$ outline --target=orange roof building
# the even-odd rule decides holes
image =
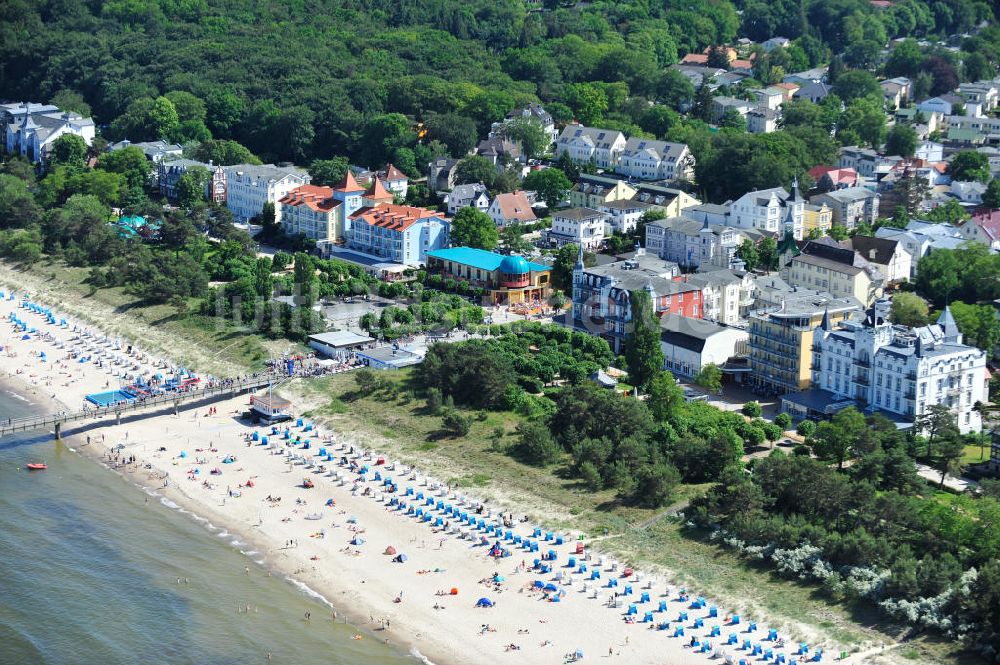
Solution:
[[[409,178],[391,163],[386,166],[384,178],[386,188],[391,192],[405,199],[408,190]]]
[[[325,242],[343,245],[346,241],[349,216],[364,206],[364,191],[349,170],[337,187],[310,185],[303,185],[289,192],[276,202],[276,219],[280,220],[283,231],[289,235],[302,235],[318,242]]]
[[[365,207],[350,216],[348,239],[348,248],[385,260],[406,265],[419,265],[426,261],[426,252],[447,247],[450,225],[440,213],[424,208],[391,204],[381,204],[373,207]]]
[[[363,204],[367,207],[375,207],[382,204],[392,204],[395,200],[395,195],[384,186],[380,178],[374,177],[371,182],[363,197]]]

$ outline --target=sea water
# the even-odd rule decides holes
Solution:
[[[41,432],[0,438],[0,665],[237,664],[280,664],[411,665],[418,660],[384,645],[376,632],[354,641],[358,629],[332,621],[330,608],[285,579],[267,574],[266,561],[232,536],[191,515],[179,511],[119,475],[53,441],[50,434]],[[0,386],[0,418],[29,415],[32,405],[14,390]],[[45,461],[49,470],[29,472],[22,467],[33,461]]]

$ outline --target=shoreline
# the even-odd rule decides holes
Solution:
[[[711,653],[693,653],[684,639],[670,639],[679,625],[703,639],[723,615],[691,610],[664,580],[622,574],[610,556],[579,557],[604,574],[599,582],[561,563],[572,555],[576,536],[563,532],[565,544],[535,540],[546,551],[558,552],[558,562],[548,572],[528,569],[527,562],[541,555],[514,547],[511,558],[490,559],[478,539],[492,543],[480,527],[441,529],[402,514],[391,506],[381,486],[345,468],[347,459],[397,477],[400,485],[410,485],[472,509],[474,504],[411,470],[374,466],[376,458],[345,450],[351,433],[320,432],[292,424],[295,437],[313,437],[316,446],[336,447],[342,464],[316,469],[316,452],[280,439],[263,448],[250,440],[251,432],[266,436],[269,430],[244,424],[236,417],[245,409],[246,395],[216,402],[209,414],[201,407],[98,429],[100,440],[83,433],[66,433],[69,448],[106,466],[144,490],[237,537],[259,556],[265,569],[278,571],[305,593],[322,598],[353,626],[365,627],[373,640],[390,634],[389,645],[437,663],[495,663],[512,644],[527,662],[565,662],[565,653],[607,654],[611,662],[650,663],[686,663],[707,661]],[[23,365],[31,369],[15,377],[30,390],[57,380],[68,389],[58,393],[67,399],[103,388],[115,367],[61,360],[55,351],[46,366],[36,354],[54,343],[34,338],[13,345],[28,348],[28,356],[0,356],[0,372]],[[629,603],[641,605],[637,597],[617,600],[619,579],[622,589],[629,585],[649,592],[637,619],[661,602],[669,606],[654,619],[669,625],[669,631],[651,623],[622,621]],[[114,468],[107,456],[113,449],[150,467]],[[391,563],[381,550],[391,544],[411,558],[406,564]],[[490,597],[501,609],[482,610],[471,607],[476,596]],[[551,583],[562,602],[557,604],[535,587],[541,581]],[[704,618],[704,626],[678,620],[679,609]],[[376,629],[377,617],[392,621],[388,633]],[[301,487],[302,477],[315,478],[316,490]],[[345,545],[363,534],[370,545]],[[725,633],[743,633],[742,626],[723,626]],[[51,327],[46,332],[72,335],[67,329]],[[79,343],[112,346],[89,337]],[[265,495],[285,498],[285,503],[260,499]],[[529,526],[518,522],[512,529],[525,533]],[[460,595],[440,594],[449,588],[460,588]],[[761,640],[761,633],[739,637]],[[393,499],[405,499],[402,487]],[[168,487],[156,486],[166,476]],[[4,302],[8,311],[18,303]]]

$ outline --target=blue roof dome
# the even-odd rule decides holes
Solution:
[[[529,272],[529,265],[525,258],[515,255],[510,255],[503,258],[499,267],[501,273],[508,274],[525,274]]]

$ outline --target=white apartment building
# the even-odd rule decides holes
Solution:
[[[690,150],[686,144],[633,137],[626,141],[620,160],[615,169],[618,174],[642,180],[693,180],[695,160]]]
[[[606,170],[614,169],[618,164],[626,145],[626,138],[620,131],[595,128],[589,128],[579,124],[571,124],[566,126],[556,142],[555,157],[559,158],[563,153],[567,153],[572,161],[578,164],[587,164],[593,160],[597,167]]]
[[[849,187],[811,196],[810,202],[815,205],[826,205],[832,210],[832,223],[852,230],[860,223],[874,224],[878,216],[880,198],[877,193],[864,187]]]
[[[675,217],[649,222],[646,226],[646,250],[665,260],[674,262],[684,267],[697,269],[703,266],[715,266],[721,268],[733,267],[736,251],[744,236],[735,228],[710,224],[706,221],[701,222],[685,217]]]
[[[702,303],[703,319],[730,326],[745,321],[745,316],[753,302],[754,279],[748,273],[738,274],[728,269],[721,269],[687,275],[685,282],[702,288]]]
[[[635,230],[644,213],[653,207],[652,204],[630,199],[625,199],[603,203],[597,206],[597,210],[607,215],[607,233],[613,233],[628,234]]]
[[[311,176],[304,170],[292,167],[281,167],[269,165],[237,165],[225,167],[227,186],[227,206],[237,220],[245,222],[261,214],[266,203],[275,204],[275,221],[280,223],[280,209],[277,202],[296,187],[311,183]]]
[[[947,306],[935,324],[913,329],[890,324],[870,309],[864,321],[844,321],[834,330],[827,319],[814,336],[813,371],[813,386],[832,394],[835,400],[846,398],[869,410],[887,412],[911,422],[924,415],[932,405],[945,405],[955,413],[961,433],[977,431],[981,428],[981,417],[973,408],[978,401],[986,402],[986,357],[983,351],[963,344],[961,333]]]
[[[36,164],[43,164],[47,159],[55,140],[64,134],[74,134],[80,136],[89,147],[95,138],[95,126],[92,118],[85,118],[74,112],[63,112],[57,106],[32,103],[11,103],[0,105],[0,114],[5,126],[5,146],[7,154],[19,154]]]
[[[587,208],[573,208],[553,213],[552,225],[547,234],[549,241],[561,246],[566,244],[573,243],[587,250],[595,250],[601,247],[605,239],[605,228],[607,221],[607,215],[599,211]]]
[[[481,183],[457,185],[447,195],[447,206],[448,214],[453,216],[461,209],[467,207],[473,207],[482,212],[486,212],[490,206],[490,200],[488,195],[488,191],[485,185]]]
[[[800,196],[796,180],[791,195],[782,187],[751,191],[745,194],[730,205],[730,224],[738,228],[753,229],[783,235],[786,226],[791,225],[794,239],[803,239],[803,217],[805,200]]]

